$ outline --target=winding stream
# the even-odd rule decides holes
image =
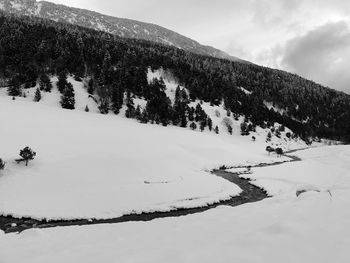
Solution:
[[[241,205],[247,203],[260,201],[269,197],[265,190],[250,183],[250,180],[239,177],[241,173],[234,173],[223,170],[213,170],[212,173],[229,181],[239,186],[243,190],[239,196],[232,197],[231,199],[202,207],[192,208],[183,208],[166,212],[157,212],[125,215],[120,217],[108,219],[88,219],[66,220],[38,220],[31,218],[18,218],[8,215],[9,216],[4,215],[0,216],[0,229],[6,233],[17,232],[21,232],[28,229],[37,228],[49,228],[61,226],[75,226],[99,224],[105,224],[120,223],[134,221],[149,221],[154,219],[170,217],[176,217],[203,212],[217,207],[222,205],[235,206]],[[280,165],[287,162],[292,162],[301,161],[300,157],[293,156],[288,154],[298,151],[296,150],[287,152],[284,156],[289,157],[290,160],[271,163],[262,163],[255,165],[250,165],[230,167],[231,168],[245,168],[249,170],[255,168]]]

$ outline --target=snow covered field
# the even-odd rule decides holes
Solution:
[[[152,262],[267,262],[271,263],[290,262],[322,262],[327,263],[331,262],[344,263],[349,262],[350,230],[349,226],[350,218],[350,146],[332,146],[312,149],[296,153],[304,161],[265,168],[256,169],[253,175],[265,186],[280,192],[275,197],[256,203],[235,207],[221,207],[199,214],[176,218],[160,219],[145,223],[126,223],[122,224],[58,228],[41,230],[29,230],[19,234],[0,234],[0,263],[21,262]],[[295,190],[304,185],[308,185],[320,189],[322,192],[308,192],[296,197]]]
[[[208,172],[222,165],[231,166],[275,162],[289,159],[285,157],[268,156],[265,150],[266,130],[257,130],[255,143],[248,137],[241,137],[237,131],[240,122],[234,123],[234,135],[222,132],[218,135],[208,131],[201,132],[170,126],[144,125],[117,115],[97,115],[97,108],[84,89],[82,84],[69,79],[74,85],[78,109],[74,111],[60,109],[58,102],[60,96],[55,89],[49,94],[43,94],[42,102],[34,103],[32,99],[35,89],[28,90],[27,98],[10,99],[4,90],[0,90],[0,118],[2,122],[0,130],[0,158],[7,162],[5,170],[0,172],[0,213],[50,219],[99,218],[113,218],[124,214],[157,211],[168,211],[176,208],[201,206],[238,195],[241,191],[237,186]],[[333,146],[316,148],[293,153],[301,157],[303,161],[261,168],[251,168],[252,174],[241,175],[255,179],[254,183],[266,189],[273,197],[260,202],[236,207],[219,207],[203,213],[175,218],[159,219],[149,222],[26,230],[20,234],[5,234],[0,230],[0,263],[24,262],[216,262],[349,262],[350,230],[347,226],[350,219],[350,175],[350,146]],[[13,161],[18,157],[19,150],[30,145],[37,153],[37,158],[26,167]],[[225,112],[222,108],[203,104],[203,109],[219,124]],[[306,147],[301,141],[283,140],[278,141],[273,137],[272,142],[289,149]],[[83,112],[87,103],[90,109],[89,113]],[[168,88],[176,86],[166,81]],[[308,191],[296,197],[298,191]],[[243,172],[247,169],[234,169]],[[169,96],[174,92],[170,88]]]
[[[30,98],[31,94],[26,98],[18,98],[14,101],[9,97],[0,95],[0,117],[2,124],[0,131],[1,144],[0,157],[7,162],[6,169],[0,174],[0,211],[4,214],[52,219],[63,218],[111,218],[135,212],[164,211],[181,207],[191,207],[200,206],[226,199],[240,193],[240,188],[207,172],[222,165],[233,165],[249,163],[270,162],[277,160],[276,156],[268,156],[265,151],[265,143],[263,137],[253,143],[249,137],[233,136],[226,134],[216,135],[208,131],[203,133],[175,127],[164,127],[157,125],[143,125],[116,115],[104,115],[83,112],[84,103],[80,102],[87,93],[82,89],[76,91],[79,110],[72,111],[59,108],[55,103],[54,97],[59,97],[54,91],[50,94],[44,94],[43,102],[35,103]],[[18,158],[19,150],[26,146],[31,146],[37,153],[36,159],[27,167],[15,163],[14,159]]]

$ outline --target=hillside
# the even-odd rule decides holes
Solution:
[[[87,113],[80,108],[73,111],[61,109],[51,99],[59,94],[54,85],[52,93],[45,93],[41,103],[33,102],[33,90],[28,90],[28,97],[13,100],[3,92],[0,96],[0,119],[5,123],[0,130],[1,145],[0,154],[7,164],[5,169],[0,172],[0,213],[37,218],[108,218],[126,213],[157,210],[166,211],[178,208],[205,205],[240,193],[240,188],[208,172],[219,165],[256,164],[262,162],[278,162],[286,159],[265,153],[265,136],[258,137],[256,142],[252,142],[249,138],[224,134],[216,135],[209,132],[195,132],[175,127],[162,127],[158,125],[144,125],[113,114],[103,115],[91,112]],[[294,262],[312,262],[316,255],[323,259],[318,262],[329,262],[336,258],[338,263],[346,263],[348,259],[349,231],[347,225],[349,218],[350,187],[349,166],[350,150],[348,146],[318,147],[296,153],[303,161],[262,168],[255,168],[246,176],[254,179],[253,183],[265,188],[274,197],[258,202],[236,207],[221,206],[203,213],[173,218],[157,219],[150,222],[133,222],[117,224],[89,225],[43,229],[35,228],[19,233],[6,233],[0,230],[0,259],[7,263],[36,262],[109,262],[117,258],[122,261],[145,262],[184,262],[190,258],[192,262],[230,262],[241,261],[254,262],[263,259],[269,262],[282,262],[287,258]],[[29,144],[38,154],[28,167],[14,162],[19,149]],[[85,105],[89,95],[81,84],[69,79],[74,85],[78,101]],[[297,190],[309,191],[297,197]],[[235,247],[234,253],[226,253]]]
[[[113,17],[87,10],[60,5],[45,1],[25,0],[0,0],[0,10],[20,15],[35,16],[56,21],[69,23],[84,27],[107,32],[116,35],[120,37],[129,38],[141,39],[172,46],[198,54],[233,60],[241,60],[222,51],[209,46],[205,46],[191,39],[181,35],[175,32],[154,24],[151,24],[128,19]]]
[[[222,165],[233,165],[249,163],[269,162],[286,159],[265,153],[267,131],[261,130],[255,133],[256,141],[224,132],[218,135],[210,131],[196,132],[176,127],[166,127],[140,124],[123,116],[126,108],[121,109],[122,113],[117,116],[113,114],[101,115],[81,82],[68,78],[69,82],[73,84],[77,108],[73,111],[62,109],[58,103],[60,95],[53,78],[53,87],[51,93],[44,93],[40,102],[33,102],[36,87],[26,90],[26,97],[13,99],[7,96],[5,89],[0,89],[0,118],[7,124],[0,130],[0,138],[8,138],[1,143],[1,158],[7,163],[6,168],[2,173],[0,187],[1,213],[38,218],[106,218],[115,217],[134,212],[163,211],[186,207],[203,206],[239,194],[240,189],[231,183],[209,173],[209,171]],[[27,167],[15,163],[17,151],[28,144],[37,152],[36,160]],[[275,136],[271,143],[275,143],[288,150],[305,147],[305,143],[299,140],[278,140]],[[216,123],[221,126],[220,118],[215,119],[214,114],[215,108],[205,107]],[[89,105],[90,112],[84,112],[85,105]],[[13,193],[21,193],[16,199]],[[144,104],[140,99],[134,103]],[[137,193],[143,193],[141,198]]]
[[[9,86],[9,95],[14,96],[21,96],[25,90],[47,80],[49,76],[58,76],[61,80],[60,93],[64,93],[68,87],[66,96],[71,105],[64,106],[73,109],[75,104],[68,98],[74,98],[74,94],[65,80],[70,73],[77,80],[84,80],[89,93],[97,100],[99,112],[104,113],[113,112],[118,115],[123,107],[127,106],[126,117],[137,119],[141,122],[194,128],[204,130],[208,129],[217,133],[223,131],[213,125],[213,120],[203,109],[203,105],[217,106],[224,110],[231,123],[240,120],[239,132],[243,135],[250,135],[259,128],[268,129],[277,136],[287,127],[292,131],[288,137],[301,137],[306,141],[319,138],[325,138],[348,141],[350,132],[350,96],[321,86],[313,82],[292,74],[255,65],[224,60],[198,55],[175,48],[146,41],[119,38],[107,33],[32,17],[19,17],[0,13],[0,76],[4,86]],[[160,70],[171,76],[179,87],[175,89],[176,96],[171,100],[166,91],[166,86],[162,78],[154,81],[148,79],[149,70]],[[135,106],[135,100],[144,100],[143,108]],[[229,131],[233,128],[230,123],[224,129]],[[280,128],[276,129],[276,122]]]
[[[323,86],[294,74],[235,60],[223,59],[197,43],[157,26],[104,16],[93,12],[29,0],[0,0],[0,263],[95,263],[99,262],[168,263],[350,263],[350,144],[350,100],[350,95]],[[267,18],[273,18],[269,12],[264,12]],[[181,8],[189,3],[177,3]],[[259,8],[268,7],[265,2]]]

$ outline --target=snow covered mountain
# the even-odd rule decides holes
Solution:
[[[113,17],[87,10],[69,7],[44,1],[37,2],[34,0],[0,0],[0,10],[21,15],[35,16],[61,22],[66,22],[96,30],[100,30],[117,35],[121,37],[141,39],[156,42],[161,44],[174,46],[197,54],[211,56],[219,58],[229,59],[235,61],[241,61],[241,60],[213,47],[202,45],[196,41],[179,34],[175,32],[154,24],[146,23],[128,19]]]

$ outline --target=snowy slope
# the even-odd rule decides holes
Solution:
[[[237,136],[240,137],[241,130],[240,126],[244,120],[244,116],[240,116],[236,121],[232,114],[228,117],[225,109],[223,103],[218,106],[213,106],[206,102],[196,100],[188,105],[194,108],[199,104],[206,113],[213,121],[213,127],[218,126],[221,135],[229,135],[226,122],[230,122],[233,129],[233,136]],[[267,135],[270,131],[270,129],[262,129],[261,127],[257,127],[255,132],[250,132],[250,135],[245,138],[245,140],[251,140],[254,136],[256,141],[263,142],[275,148],[280,147],[287,151],[295,149],[304,148],[307,146],[300,138],[291,139],[286,136],[287,133],[293,134],[293,132],[287,128],[282,132],[280,137],[277,137],[275,133],[271,132],[272,136],[270,141],[266,142]],[[68,80],[73,86],[75,94],[75,110],[84,112],[87,105],[90,113],[101,113],[98,109],[97,104],[92,97],[88,94],[83,81],[80,82],[75,80],[72,76],[68,76]],[[184,86],[179,85],[177,81],[170,72],[167,72],[161,68],[152,72],[150,68],[147,75],[149,83],[155,78],[159,79],[162,78],[166,86],[165,92],[173,104],[175,100],[175,92],[178,85],[181,89],[185,89],[189,95],[189,93]],[[61,107],[59,102],[61,95],[56,87],[57,77],[55,76],[50,78],[53,86],[52,93],[41,92],[42,100],[38,103],[53,107],[58,108]],[[33,101],[38,84],[36,87],[24,90],[26,97],[24,98],[20,98],[20,100]],[[134,103],[135,107],[140,106],[141,110],[145,108],[147,102],[144,98],[134,97]],[[119,116],[125,116],[126,106],[124,105],[120,112]],[[5,88],[0,89],[0,95],[5,96],[7,93]],[[275,122],[275,129],[277,130],[281,125]],[[206,128],[203,133],[214,133]],[[98,95],[94,93],[94,98],[99,101]],[[189,121],[187,129],[191,130]],[[196,124],[199,128],[199,123]]]
[[[1,90],[0,103],[0,117],[4,124],[0,130],[1,145],[0,156],[8,163],[0,178],[0,211],[5,214],[43,218],[110,218],[134,212],[176,209],[178,207],[190,207],[203,205],[228,198],[239,193],[240,189],[231,183],[212,175],[207,171],[220,166],[246,163],[271,162],[278,157],[265,154],[265,141],[252,142],[250,138],[225,134],[217,135],[210,131],[202,133],[175,127],[163,127],[156,125],[143,125],[119,115],[104,115],[84,112],[83,109],[90,100],[82,84],[71,79],[76,93],[77,111],[63,110],[57,104],[59,95],[55,87],[51,93],[43,93],[42,102],[32,102],[35,88],[28,90],[27,97],[14,100],[5,95],[7,91]],[[37,151],[37,158],[27,167],[15,163],[19,150],[28,145]]]
[[[148,222],[129,223],[110,225],[59,228],[40,230],[29,230],[19,234],[0,234],[0,258],[3,263],[78,262],[167,262],[171,263],[184,262],[220,263],[235,262],[249,263],[264,262],[275,263],[288,262],[311,263],[309,262],[326,263],[332,262],[341,263],[349,263],[350,230],[348,226],[350,219],[350,175],[350,146],[337,146],[314,149],[296,153],[305,160],[293,164],[271,167],[272,177],[278,181],[278,173],[293,187],[284,194],[259,202],[236,207],[221,207],[199,214],[176,218],[161,219]],[[325,190],[330,190],[331,195],[326,191],[305,193],[296,198],[294,185],[299,181],[302,175],[304,182],[309,181]],[[301,175],[296,176],[295,170]],[[254,173],[260,173],[257,169]]]
[[[239,116],[238,120],[235,120],[232,115],[228,117],[227,112],[224,107],[223,103],[218,106],[213,106],[206,102],[197,100],[194,102],[192,102],[188,105],[195,108],[197,104],[200,104],[202,108],[206,113],[213,121],[213,127],[218,126],[220,134],[230,135],[227,129],[226,123],[228,120],[233,129],[233,136],[240,136],[241,132],[241,125],[244,120],[244,116]],[[183,86],[179,85],[172,75],[172,74],[160,68],[160,69],[153,71],[149,69],[148,74],[148,80],[149,82],[155,78],[159,79],[162,78],[166,86],[166,94],[170,99],[173,104],[175,100],[175,91],[178,86],[182,89],[187,89]],[[293,132],[287,128],[282,132],[279,139],[273,132],[272,135],[271,141],[266,144],[276,148],[277,147],[281,147],[286,151],[296,149],[303,148],[307,146],[304,141],[298,138],[294,139],[290,139],[286,137],[286,134],[289,133],[293,134]],[[257,127],[256,132],[251,132],[248,138],[245,139],[250,139],[254,136],[258,142],[266,142],[267,134],[271,131],[268,129],[262,129],[261,127]],[[142,101],[138,101],[134,104],[142,106],[140,107],[144,109],[146,102]],[[277,123],[275,123],[275,127],[277,130],[280,125]],[[210,131],[206,130],[204,131],[208,133]],[[188,95],[190,93],[187,91]]]
[[[84,87],[84,83],[82,82],[75,81],[73,77],[69,76],[66,81],[70,82],[73,86],[75,95],[75,109],[79,111],[85,111],[85,107],[88,106],[90,112],[95,113],[99,113],[99,111],[96,102],[91,98],[89,98],[89,95]],[[41,92],[42,98],[38,103],[57,108],[61,108],[60,102],[61,94],[58,90],[56,86],[57,81],[57,77],[52,77],[51,80],[53,87],[51,92]],[[20,100],[33,101],[37,87],[39,87],[38,83],[34,88],[25,89],[24,91],[26,98],[20,98]],[[6,97],[6,89],[0,89],[0,94]]]

